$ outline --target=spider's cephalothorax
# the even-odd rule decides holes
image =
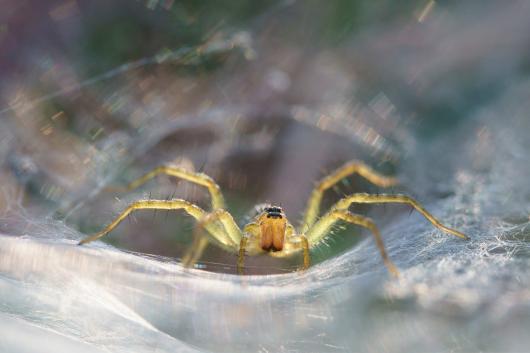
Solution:
[[[341,180],[356,173],[378,186],[387,187],[397,185],[397,179],[380,175],[360,161],[352,161],[339,168],[319,182],[311,194],[303,220],[297,229],[290,224],[281,208],[276,206],[267,206],[250,222],[241,229],[226,208],[223,196],[218,185],[208,175],[188,171],[177,167],[162,166],[155,169],[129,184],[125,190],[134,189],[159,174],[174,176],[208,188],[211,196],[212,211],[206,211],[195,205],[182,199],[161,200],[141,200],[133,203],[111,223],[101,231],[80,241],[80,245],[98,239],[111,231],[134,210],[147,209],[183,210],[198,221],[200,229],[205,229],[204,236],[196,237],[193,245],[183,261],[187,267],[198,261],[208,243],[213,243],[227,250],[238,253],[238,271],[242,274],[245,256],[265,253],[277,257],[286,257],[303,250],[304,270],[310,266],[309,250],[319,244],[329,233],[330,228],[338,221],[360,226],[369,229],[373,235],[384,263],[392,274],[397,275],[398,271],[388,257],[378,229],[370,218],[349,212],[350,205],[356,203],[402,203],[412,206],[437,228],[463,239],[469,239],[463,233],[445,226],[413,199],[404,195],[355,193],[340,199],[327,212],[320,216],[320,204],[325,191],[337,184]]]
[[[280,207],[272,206],[264,209],[263,213],[259,215],[257,221],[259,225],[261,234],[260,245],[261,248],[266,251],[281,251],[285,240],[285,236],[287,221],[285,215]]]

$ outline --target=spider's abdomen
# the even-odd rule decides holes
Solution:
[[[283,248],[285,238],[286,224],[286,219],[281,208],[277,207],[269,207],[264,210],[264,212],[259,218],[259,222],[261,231],[260,246],[264,251],[281,251]]]

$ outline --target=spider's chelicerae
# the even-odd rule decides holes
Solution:
[[[288,257],[300,251],[303,251],[303,269],[310,267],[310,249],[316,246],[330,233],[330,229],[336,222],[341,221],[369,229],[373,235],[385,265],[393,275],[397,275],[398,271],[387,255],[379,230],[372,220],[364,216],[351,213],[348,209],[352,203],[403,203],[412,206],[437,228],[463,239],[469,239],[466,235],[442,224],[414,199],[404,195],[355,193],[341,199],[330,208],[324,215],[320,216],[320,205],[325,191],[347,177],[356,173],[375,185],[382,187],[397,185],[397,179],[379,174],[360,161],[350,161],[321,180],[311,194],[303,220],[297,229],[288,221],[282,208],[277,206],[266,207],[250,222],[241,229],[226,208],[224,198],[219,187],[212,178],[202,173],[191,172],[181,168],[166,166],[159,167],[130,183],[125,189],[132,190],[158,175],[163,174],[183,179],[207,188],[211,196],[211,211],[206,211],[184,199],[158,200],[142,200],[134,202],[103,230],[80,241],[80,245],[96,240],[109,233],[134,210],[146,209],[165,210],[177,210],[182,209],[197,220],[201,228],[206,230],[205,236],[196,237],[193,245],[188,253],[183,259],[184,265],[189,266],[194,264],[201,256],[206,246],[211,242],[227,250],[238,254],[237,271],[242,274],[245,256],[265,253],[277,257]]]

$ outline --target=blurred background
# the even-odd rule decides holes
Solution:
[[[97,284],[120,298],[134,288],[140,299],[124,303],[142,320],[180,343],[156,338],[135,343],[137,350],[184,351],[317,351],[521,351],[529,339],[519,331],[530,324],[528,282],[530,222],[530,116],[530,4],[526,1],[374,1],[356,0],[307,1],[177,1],[173,0],[51,1],[0,0],[0,245],[0,311],[7,323],[4,330],[22,325],[12,340],[0,338],[0,351],[39,351],[23,342],[25,332],[34,336],[34,325],[84,343],[87,350],[128,351],[123,334],[102,339],[87,327],[102,335],[109,328],[89,320],[68,328],[73,312],[58,298],[41,307],[42,297],[32,299],[33,307],[21,304],[11,293],[29,299],[27,289],[36,284],[64,294],[64,286],[48,284],[50,272],[71,264],[67,275],[92,276],[90,261],[103,263],[114,256],[126,256],[123,264],[108,263],[108,269],[124,268],[137,274],[150,273],[143,261],[152,261],[172,272],[164,290],[152,291],[121,272],[103,271],[107,277]],[[213,279],[240,285],[235,273],[235,255],[210,246],[194,272],[175,271],[192,238],[194,223],[182,213],[138,211],[101,242],[90,244],[88,250],[72,247],[79,239],[101,229],[134,200],[179,197],[209,208],[209,197],[205,189],[161,176],[130,193],[117,193],[104,188],[124,185],[159,165],[172,164],[207,173],[219,183],[235,218],[245,224],[255,204],[270,203],[281,205],[293,223],[298,224],[315,181],[350,159],[361,159],[382,173],[399,177],[400,185],[385,192],[405,193],[418,199],[443,222],[473,237],[465,244],[438,232],[406,206],[356,207],[351,210],[370,215],[382,229],[392,258],[404,273],[400,281],[391,283],[367,233],[352,227],[338,226],[324,244],[311,252],[316,268],[302,275],[293,272],[301,259],[248,258],[247,274],[292,276],[257,276],[245,285],[272,288],[256,300],[251,291],[238,293],[239,305],[228,293],[211,291]],[[172,283],[193,283],[179,288],[177,293],[241,310],[240,305],[271,307],[264,318],[243,324],[228,316],[212,327],[209,318],[227,315],[193,301],[187,314],[203,319],[178,329],[158,316],[176,302],[161,299],[155,316],[145,315],[146,297],[176,291]],[[346,193],[383,191],[353,176],[325,194],[324,209]],[[292,321],[294,309],[298,320],[288,327],[263,334],[263,327],[275,327],[280,319]],[[53,332],[35,336],[56,342],[59,351],[72,348]],[[321,307],[313,316],[328,319],[311,324],[303,309]],[[292,282],[297,295],[273,292]],[[85,260],[78,258],[92,247],[103,251]],[[488,331],[497,330],[504,339],[493,342]],[[71,296],[88,295],[85,287],[72,290]],[[405,318],[414,323],[403,328],[396,324]],[[366,318],[366,327],[350,317]],[[242,339],[238,331],[257,340]],[[307,278],[322,285],[310,287]],[[246,318],[255,317],[245,308]]]

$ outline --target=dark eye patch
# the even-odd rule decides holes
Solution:
[[[273,206],[265,208],[265,211],[268,213],[282,213],[282,209],[279,207],[276,206]]]
[[[279,219],[283,218],[283,213],[281,208],[276,206],[271,206],[264,209],[267,214],[267,218],[270,218]]]

